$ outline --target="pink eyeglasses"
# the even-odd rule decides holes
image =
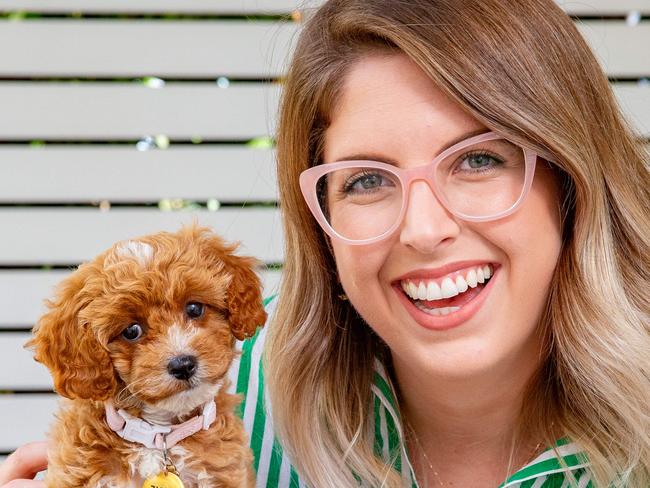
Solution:
[[[303,171],[300,176],[301,191],[311,212],[325,232],[331,237],[352,245],[370,244],[388,237],[400,226],[407,208],[409,189],[412,182],[419,180],[427,182],[435,196],[450,213],[463,220],[477,222],[495,220],[511,214],[521,205],[530,189],[535,171],[537,154],[505,139],[497,133],[488,132],[464,140],[443,151],[430,164],[404,169],[387,163],[372,161],[342,161],[322,164]]]

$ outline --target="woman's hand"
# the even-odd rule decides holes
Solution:
[[[34,475],[47,468],[47,443],[43,441],[41,442],[35,442],[26,444],[20,447],[5,460],[0,466],[0,488],[45,488],[44,481],[33,481]]]

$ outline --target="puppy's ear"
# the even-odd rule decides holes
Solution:
[[[257,328],[264,325],[267,315],[265,311],[261,294],[262,286],[259,278],[254,270],[258,260],[251,257],[243,257],[234,254],[238,244],[228,244],[220,237],[206,227],[200,227],[196,223],[191,226],[183,228],[181,232],[188,236],[192,243],[199,243],[203,259],[207,259],[215,273],[231,275],[226,295],[226,302],[228,318],[233,336],[240,340],[253,336]]]
[[[40,318],[34,330],[34,336],[25,346],[35,351],[35,359],[49,368],[53,377],[56,391],[63,396],[73,399],[77,398],[103,400],[110,398],[116,390],[116,382],[112,363],[107,351],[97,338],[88,321],[80,317],[80,313],[90,304],[100,290],[93,290],[92,275],[97,272],[92,269],[92,265],[82,265],[76,272],[60,284],[56,299],[47,302],[49,311]]]
[[[253,336],[258,326],[263,326],[267,317],[263,304],[260,279],[254,271],[256,260],[252,258],[229,255],[224,260],[227,267],[227,271],[231,273],[232,277],[227,293],[227,304],[230,324],[233,335],[240,340]]]

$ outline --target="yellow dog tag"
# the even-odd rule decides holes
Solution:
[[[154,477],[145,480],[142,488],[185,488],[180,478],[175,474],[171,472],[165,473],[163,472]]]

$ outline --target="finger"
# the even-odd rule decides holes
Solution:
[[[26,480],[14,480],[3,486],[1,488],[45,488],[46,484],[42,481]]]
[[[33,478],[36,473],[47,468],[47,443],[44,441],[25,444],[20,447],[5,460],[0,466],[0,485],[8,482],[12,480],[19,480],[27,478]]]

